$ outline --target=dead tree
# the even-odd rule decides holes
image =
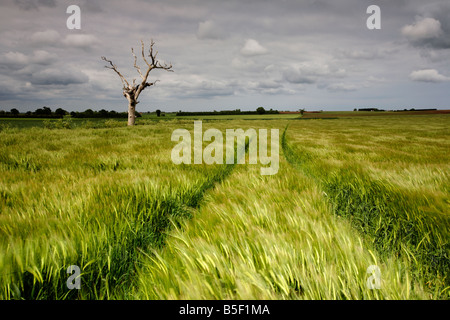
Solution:
[[[137,64],[137,58],[132,47],[131,51],[134,58],[134,67],[138,72],[142,80],[140,83],[136,84],[136,79],[134,79],[131,85],[118,70],[116,65],[112,63],[113,62],[102,55],[101,59],[111,64],[104,67],[111,69],[116,72],[122,81],[123,89],[123,95],[127,98],[128,104],[128,125],[132,127],[135,123],[135,119],[136,105],[139,103],[138,98],[141,93],[144,89],[153,85],[160,80],[155,80],[155,82],[147,82],[148,74],[154,69],[162,69],[171,72],[173,72],[171,64],[167,65],[166,63],[162,64],[157,60],[157,56],[158,52],[153,50],[154,42],[155,41],[151,40],[148,57],[151,59],[147,60],[144,50],[144,43],[141,39],[141,51],[142,57],[147,66],[145,73],[142,73],[141,68]]]

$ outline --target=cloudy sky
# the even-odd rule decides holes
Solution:
[[[111,70],[104,68],[103,55],[112,60],[129,81],[140,76],[133,67],[132,46],[139,52],[141,39],[148,43],[153,38],[160,61],[172,62],[174,73],[153,69],[148,81],[161,80],[141,93],[138,111],[218,110],[231,109],[253,110],[260,106],[282,110],[349,110],[362,107],[376,107],[388,109],[419,108],[450,109],[450,1],[386,0],[344,0],[340,1],[300,0],[174,0],[80,1],[44,0],[2,0],[0,17],[0,109],[8,110],[14,107],[23,112],[46,106],[53,108],[62,107],[69,111],[91,109],[126,110],[126,100],[122,95],[120,78]],[[67,29],[67,7],[74,4],[81,8],[81,30]],[[369,5],[378,5],[381,10],[381,30],[369,30],[365,24],[370,15],[366,11]]]

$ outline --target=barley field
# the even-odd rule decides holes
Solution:
[[[276,119],[204,119],[202,129],[280,129],[280,161],[278,174],[266,176],[260,174],[260,164],[174,165],[171,160],[171,152],[176,143],[170,139],[173,130],[183,128],[193,131],[193,120],[172,118],[161,121],[143,119],[133,128],[125,127],[123,122],[108,121],[101,125],[57,126],[44,127],[0,125],[0,299],[360,299],[448,299],[450,295],[450,248],[449,244],[450,210],[450,117],[446,115],[390,115],[352,118],[302,120],[287,116]],[[68,278],[67,268],[73,264],[81,268],[81,289],[68,289],[66,282]],[[369,288],[370,266],[376,266],[380,273],[380,288]]]

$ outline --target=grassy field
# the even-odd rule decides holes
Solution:
[[[175,143],[170,140],[172,130],[180,128],[193,129],[193,118],[156,120],[143,118],[140,126],[128,128],[111,121],[97,128],[84,125],[65,129],[28,128],[24,125],[2,126],[0,130],[0,299],[358,299],[446,299],[450,298],[449,269],[450,183],[449,138],[450,119],[448,115],[401,115],[299,121],[296,115],[284,115],[276,120],[260,118],[249,121],[241,117],[214,119],[205,118],[202,129],[216,128],[222,131],[233,128],[276,128],[280,130],[280,171],[274,176],[261,176],[258,165],[173,165],[170,153]],[[66,268],[77,264],[82,270],[80,290],[68,290]],[[370,265],[377,265],[381,272],[381,289],[368,289],[366,271]]]
[[[64,128],[65,126],[71,128],[92,128],[109,127],[126,126],[127,119],[120,119],[122,118],[114,119],[92,118],[71,118],[66,120],[60,119],[31,118],[0,118],[0,127],[7,128]]]
[[[313,112],[305,112],[302,116],[303,119],[321,119],[340,118],[371,117],[378,117],[382,116],[389,117],[394,116],[417,115],[427,115],[446,114],[450,114],[450,110],[418,110],[414,111],[411,110],[407,111],[335,111]]]

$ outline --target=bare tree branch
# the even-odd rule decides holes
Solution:
[[[141,39],[141,49],[142,57],[144,61],[148,67],[144,75],[140,72],[139,72],[141,76],[142,80],[141,84],[136,88],[135,97],[136,101],[142,91],[147,87],[155,84],[157,82],[151,83],[147,83],[147,79],[151,70],[156,69],[163,69],[167,71],[171,71],[172,65],[163,64],[164,66],[160,64],[156,57],[158,53],[156,50],[155,54],[153,48],[155,42],[151,39],[149,51],[149,56],[151,60],[151,64],[147,59],[144,52],[145,48],[144,43]],[[136,62],[136,57],[133,52],[134,57]]]
[[[157,62],[156,57],[158,53],[157,51],[155,54],[153,54],[153,50],[154,42],[152,38],[151,41],[149,52],[149,56],[151,57],[153,67],[154,66],[156,66]]]
[[[142,79],[144,80],[144,77],[139,66],[137,64],[137,57],[134,52],[134,51],[133,47],[131,50],[134,57],[134,66],[137,70]],[[134,84],[133,85],[134,87]]]
[[[151,65],[147,60],[145,56],[144,49],[145,49],[143,40],[141,40],[142,56],[144,61],[147,65],[149,68]]]
[[[111,69],[115,71],[119,76],[122,82],[124,88],[129,87],[130,87],[129,83],[128,82],[125,78],[117,69],[116,65],[113,64],[112,61],[107,59],[106,57],[102,56],[101,59],[109,63],[112,66],[105,66],[105,68]],[[125,85],[126,83],[126,87]]]

